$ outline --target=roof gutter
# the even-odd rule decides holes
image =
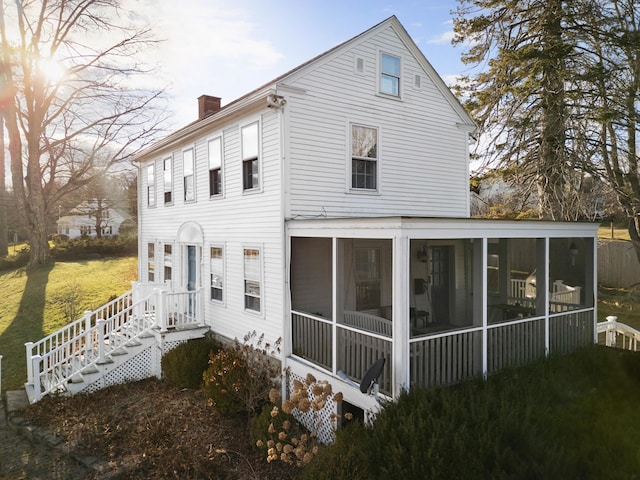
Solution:
[[[215,113],[203,119],[194,122],[176,131],[133,156],[133,162],[140,162],[150,155],[159,154],[163,151],[172,148],[177,145],[187,142],[192,138],[199,136],[203,130],[207,130],[218,123],[225,123],[246,113],[256,108],[262,108],[272,106],[273,100],[273,96],[277,93],[271,84],[270,85],[254,91],[234,101],[223,107]]]

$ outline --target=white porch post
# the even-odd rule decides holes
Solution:
[[[40,369],[40,363],[42,359],[41,355],[36,355],[31,358],[31,361],[27,363],[31,365],[31,369],[33,377],[34,397],[34,401],[39,401],[42,397],[42,387],[40,378],[41,374]]]
[[[163,290],[159,289],[154,289],[155,313],[155,320],[156,324],[160,327],[160,333],[167,333],[167,314],[166,310],[167,298],[167,292]]]
[[[409,308],[410,298],[410,285],[409,281],[410,271],[410,251],[409,240],[406,235],[393,236],[393,260],[392,327],[392,358],[387,360],[392,361],[392,373],[393,397],[399,395],[402,390],[408,388],[410,384],[410,360],[409,335],[410,312]]]
[[[33,366],[31,360],[33,353],[33,342],[26,342],[25,345],[26,350],[27,368],[27,383],[32,384],[34,383],[34,377]]]
[[[536,255],[537,259],[536,284],[536,310],[543,308],[545,325],[545,356],[549,355],[550,351],[550,329],[549,306],[549,268],[550,254],[549,250],[550,246],[549,237],[545,238],[536,242],[536,246],[537,250]],[[540,259],[543,259],[543,265],[541,265]]]
[[[96,323],[97,327],[98,335],[98,363],[102,364],[106,362],[105,346],[105,319],[98,319]]]
[[[338,369],[337,364],[337,310],[338,294],[337,290],[338,286],[338,273],[337,275],[338,267],[338,244],[337,239],[334,235],[332,238],[332,373],[336,374]]]
[[[482,277],[481,285],[482,283],[482,348],[482,373],[484,378],[486,378],[488,374],[488,284],[487,286],[488,278],[488,238],[484,237],[483,236],[482,241],[481,263],[482,267],[481,273]]]

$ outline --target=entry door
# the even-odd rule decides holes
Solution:
[[[187,270],[186,281],[187,279],[187,290],[192,291],[196,290],[197,282],[197,247],[194,245],[187,245],[187,260],[186,264]],[[195,311],[195,304],[194,306],[195,299],[193,295],[189,295],[188,298],[187,312],[189,315],[193,315]]]
[[[431,298],[433,309],[433,322],[448,323],[450,312],[450,282],[451,278],[450,274],[451,246],[433,246],[431,250]]]

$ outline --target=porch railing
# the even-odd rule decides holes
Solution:
[[[75,321],[35,343],[29,342],[25,344],[27,363],[27,384],[33,387],[35,401],[39,400],[42,396],[61,388],[74,377],[94,365],[105,363],[110,355],[129,346],[151,329],[164,326],[177,327],[195,324],[203,319],[203,315],[191,314],[190,306],[196,311],[201,302],[197,299],[202,290],[182,293],[169,293],[157,288],[149,297],[140,298],[140,291],[132,290],[93,311],[87,311],[82,318]],[[166,314],[170,311],[175,313],[171,318]]]
[[[450,385],[482,374],[482,328],[468,329],[470,330],[448,332],[410,340],[409,346],[410,356],[410,384],[414,386],[429,387],[439,385]]]
[[[504,368],[523,365],[544,357],[549,345],[549,353],[566,353],[594,342],[594,312],[591,308],[550,314],[547,331],[545,317],[530,317],[486,326],[486,345],[483,341],[484,327],[474,327],[447,331],[409,339],[409,384],[424,387],[454,384],[466,379],[492,373]],[[330,320],[298,312],[292,312],[294,354],[334,373],[340,369],[356,380],[360,380],[368,366],[381,356],[392,359],[392,342],[390,338],[338,323],[334,325]],[[388,360],[380,382],[381,390],[391,394],[391,381],[392,362]],[[334,343],[336,350],[336,365],[333,359]],[[483,366],[486,355],[486,372]],[[396,348],[404,348],[398,342]]]
[[[552,312],[565,311],[580,305],[581,297],[581,287],[577,286],[571,286],[564,284],[562,280],[557,280],[552,284],[549,298],[550,306]],[[510,284],[510,299],[521,302],[524,301],[529,302],[530,306],[535,306],[535,297],[531,291],[527,292],[527,279],[511,279]]]
[[[620,348],[633,351],[640,351],[640,331],[623,323],[618,322],[617,316],[608,316],[605,322],[601,322],[597,324],[597,332],[599,336],[604,334],[604,344],[609,347]]]

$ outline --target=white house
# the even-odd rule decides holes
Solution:
[[[66,215],[62,216],[56,221],[58,235],[65,235],[71,239],[78,238],[84,235],[91,237],[97,237],[96,227],[98,223],[103,237],[110,237],[119,234],[121,225],[126,222],[133,223],[130,215],[116,208],[106,207],[97,208],[94,202],[83,202]],[[97,220],[96,215],[100,216],[99,223]]]
[[[475,125],[395,17],[390,18],[221,108],[219,98],[200,96],[200,119],[163,139],[139,155],[139,283],[129,299],[122,302],[137,321],[135,332],[147,331],[148,321],[165,336],[177,331],[185,338],[185,325],[195,325],[194,336],[210,329],[226,339],[241,338],[253,329],[270,339],[283,338],[282,363],[294,377],[311,372],[318,378],[330,380],[349,404],[370,411],[378,405],[374,399],[342,379],[339,370],[358,383],[372,364],[383,356],[386,361],[378,382],[381,394],[391,398],[407,387],[449,384],[594,342],[596,313],[595,224],[470,220],[468,143]],[[52,388],[45,378],[44,347],[31,370],[39,396]],[[93,342],[122,327],[119,319],[86,336]],[[99,315],[87,315],[79,329],[87,333]]]

